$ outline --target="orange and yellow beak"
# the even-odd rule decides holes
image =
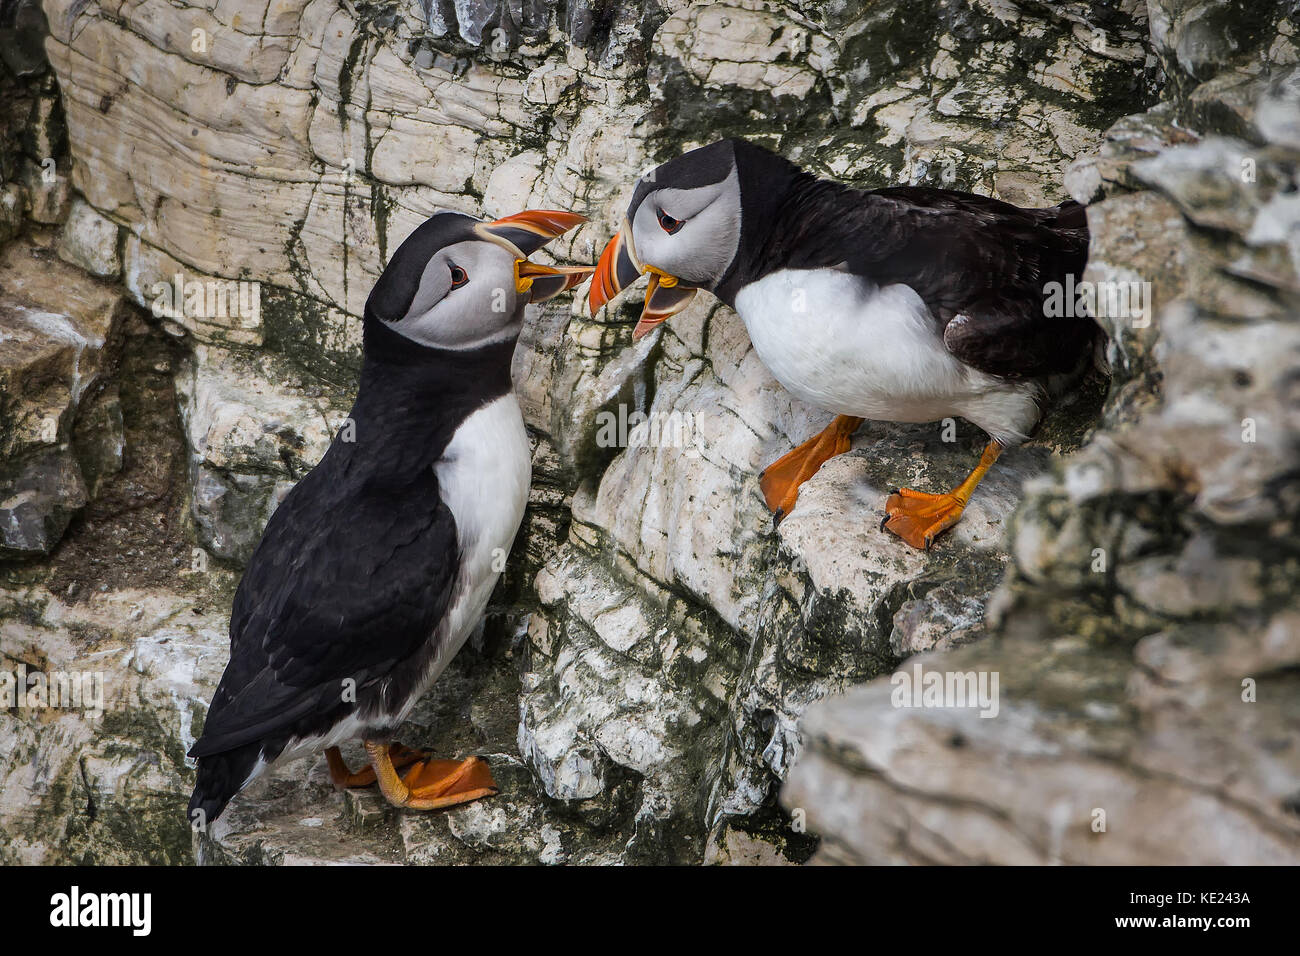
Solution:
[[[682,283],[678,278],[655,267],[641,264],[632,243],[630,226],[625,219],[623,229],[610,240],[599,259],[589,294],[589,304],[592,314],[607,304],[644,272],[650,275],[642,313],[633,333],[633,340],[639,339],[672,315],[684,309],[696,294],[697,288]]]
[[[593,267],[569,266],[552,267],[533,262],[527,259],[518,259],[515,264],[517,293],[528,294],[530,303],[542,303],[579,284],[594,272]]]
[[[503,240],[511,245],[524,257],[536,251],[548,242],[577,226],[587,221],[586,217],[571,212],[556,210],[528,210],[480,225],[476,228],[492,241]]]
[[[650,276],[641,316],[633,332],[634,341],[649,333],[653,328],[686,307],[694,297],[697,290],[693,287],[682,285],[678,278],[648,265],[646,269]]]
[[[591,267],[571,266],[552,267],[530,261],[527,256],[570,229],[587,221],[586,217],[574,213],[557,210],[528,210],[475,227],[482,236],[506,248],[516,256],[515,271],[516,291],[521,294],[528,294],[532,303],[543,302],[578,284],[594,272]]]
[[[593,315],[614,298],[640,275],[642,270],[629,240],[624,237],[631,235],[630,229],[625,219],[623,229],[614,235],[603,251],[599,259],[589,294],[589,305]]]

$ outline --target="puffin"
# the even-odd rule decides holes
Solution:
[[[959,519],[976,487],[1003,451],[1028,439],[1048,405],[1084,373],[1104,333],[1089,315],[1056,315],[1052,297],[1077,285],[1087,261],[1088,233],[1085,208],[1071,201],[1047,208],[1023,208],[992,198],[948,189],[908,186],[861,190],[816,176],[761,146],[733,137],[695,149],[663,163],[638,180],[620,228],[602,252],[588,295],[593,315],[643,274],[649,276],[643,307],[632,337],[639,338],[684,308],[700,290],[708,291],[739,313],[759,358],[783,387],[803,401],[836,414],[830,425],[761,471],[760,488],[777,524],[795,508],[800,486],[831,458],[849,450],[852,435],[865,419],[917,423],[962,416],[990,436],[977,465],[955,489],[936,494],[900,487],[886,498],[881,526],[915,548],[926,549]]]
[[[527,304],[544,302],[588,277],[590,267],[549,267],[528,261],[530,253],[587,219],[565,211],[531,210],[492,221],[440,211],[416,228],[396,250],[369,295],[363,314],[363,359],[355,405],[319,463],[297,483],[274,512],[236,590],[230,621],[230,657],[189,757],[197,760],[197,780],[189,806],[190,823],[198,830],[217,820],[231,799],[270,765],[324,749],[333,783],[340,788],[376,784],[389,804],[414,810],[435,810],[494,794],[497,786],[483,759],[437,760],[391,739],[418,699],[442,672],[480,622],[524,514],[531,474],[530,445],[510,377],[511,361]],[[355,772],[343,761],[338,744],[360,738],[369,764]]]

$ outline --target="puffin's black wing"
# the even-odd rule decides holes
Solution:
[[[915,289],[944,327],[944,342],[949,351],[964,363],[989,374],[1018,379],[1067,372],[1077,368],[1101,330],[1090,317],[1049,316],[1044,307],[1049,283],[1065,284],[1069,275],[1079,281],[1087,260],[1088,232],[1084,207],[1072,202],[1044,209],[1022,209],[988,197],[920,187],[898,187],[869,194],[892,211],[885,219],[892,224],[874,245],[867,271],[881,283],[903,282]]]
[[[352,468],[358,458],[338,445],[293,489],[274,514],[235,594],[231,625],[231,657],[208,712],[203,735],[189,753],[195,758],[218,753],[273,735],[303,735],[323,732],[347,710],[345,687],[363,688],[383,679],[418,652],[450,605],[458,566],[457,534],[452,514],[439,496],[436,474],[428,467],[394,485],[381,480],[379,468]]]

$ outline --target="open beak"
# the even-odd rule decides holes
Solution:
[[[544,302],[584,281],[595,270],[591,267],[571,266],[552,267],[533,262],[527,259],[518,259],[515,264],[516,274],[516,289],[521,294],[529,294],[531,303]]]
[[[683,286],[677,278],[652,267],[646,267],[646,271],[650,273],[650,278],[641,315],[633,331],[633,341],[638,340],[672,315],[684,309],[694,297],[697,291],[694,287]]]
[[[580,283],[593,272],[593,268],[572,266],[552,267],[529,261],[527,256],[570,229],[587,221],[586,217],[574,213],[557,210],[528,210],[488,223],[482,223],[475,227],[483,237],[504,247],[516,256],[515,271],[516,290],[521,294],[528,294],[532,303],[543,302]]]
[[[639,339],[672,315],[684,309],[698,289],[684,284],[676,277],[654,267],[641,264],[637,258],[631,239],[631,227],[625,219],[623,229],[612,238],[599,259],[589,294],[589,303],[592,314],[607,304],[642,273],[648,273],[650,277],[641,316],[633,332],[633,340]]]

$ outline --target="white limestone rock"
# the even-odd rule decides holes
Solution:
[[[61,258],[93,275],[106,278],[114,278],[120,274],[122,266],[119,244],[119,227],[78,197],[72,201],[67,219],[62,228],[57,252]]]

